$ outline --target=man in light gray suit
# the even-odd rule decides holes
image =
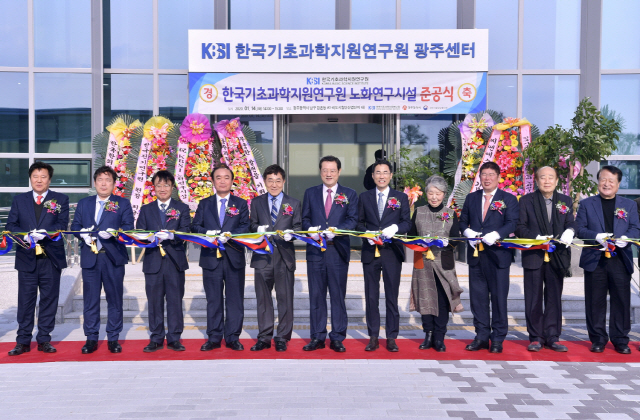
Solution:
[[[279,165],[271,165],[263,172],[268,193],[259,196],[252,200],[250,219],[252,232],[284,231],[284,238],[273,234],[270,239],[273,246],[273,254],[253,254],[250,266],[255,269],[255,286],[259,332],[257,342],[250,351],[259,351],[270,348],[274,330],[274,311],[272,297],[272,291],[275,285],[279,322],[276,335],[274,339],[276,351],[281,352],[286,351],[288,342],[291,338],[293,322],[294,273],[296,266],[295,251],[290,232],[300,230],[302,225],[301,218],[301,204],[299,200],[284,194],[285,172]]]

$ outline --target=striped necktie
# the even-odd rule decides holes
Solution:
[[[272,197],[272,201],[271,214],[270,212],[271,217],[272,225],[275,226],[277,220],[278,214],[277,201],[277,197]]]

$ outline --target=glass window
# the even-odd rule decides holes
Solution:
[[[29,177],[28,173],[29,163],[29,159],[5,158],[0,158],[0,169],[3,173],[2,182],[2,187],[29,187]]]
[[[402,0],[401,5],[401,29],[457,29],[457,1],[427,0]]]
[[[51,183],[51,188],[62,187],[91,187],[91,161],[88,159],[79,159],[75,160],[63,159],[36,159],[37,161],[41,161],[51,165],[54,169],[54,173]]]
[[[230,29],[274,29],[275,25],[275,4],[273,0],[234,0],[229,2],[230,16]]]
[[[111,59],[105,58],[105,68],[124,68],[147,69],[153,67],[153,29],[152,0],[110,0],[109,4],[110,10],[110,32],[105,34],[105,49],[110,45]]]
[[[64,0],[53,2],[49,0],[34,0],[34,31],[35,65],[42,67],[60,67],[91,68],[91,2],[87,0]]]
[[[260,171],[263,173],[267,166],[273,164],[273,115],[241,115],[240,119],[241,125],[246,125],[254,131],[256,138],[255,143],[250,144]],[[216,115],[217,121],[239,117],[236,115]]]
[[[523,80],[523,104],[522,117],[526,118],[543,132],[550,126],[558,124],[568,128],[579,102],[579,75],[524,75]]]
[[[0,193],[0,207],[8,207],[12,206],[13,198],[17,195],[22,193],[14,192],[9,193],[3,192],[4,193]],[[2,218],[4,219],[0,219],[0,226],[4,226],[6,223],[6,218]],[[16,251],[12,251],[13,253]],[[8,214],[7,212],[5,215]],[[7,254],[10,255],[12,254]]]
[[[114,117],[120,114],[127,114],[140,121],[143,125],[153,114],[153,75],[125,74],[112,74],[104,76],[104,111],[105,115],[104,119],[105,125]]]
[[[620,184],[620,189],[640,189],[640,161],[626,161],[618,160],[616,161],[609,161],[603,162],[604,164],[616,166],[622,171],[623,175],[622,180]]]
[[[335,0],[316,0],[312,3],[307,0],[280,0],[280,29],[297,29],[316,30],[335,29]]]
[[[168,118],[175,123],[182,123],[187,114],[188,96],[188,81],[186,75],[159,75],[159,89],[160,93],[159,102],[159,114]]]
[[[493,70],[498,69],[517,69],[518,41],[518,1],[508,0],[476,0],[476,28],[481,29],[489,29],[489,69]]]
[[[158,5],[159,60],[159,68],[168,69],[188,69],[188,29],[214,29],[214,2],[210,0],[191,0],[187,2],[179,0],[159,0]]]
[[[91,153],[91,74],[39,73],[35,73],[35,137],[37,153]]]
[[[27,153],[29,150],[28,139],[28,73],[0,72],[0,103],[0,152],[5,153]]]
[[[0,0],[0,66],[28,66],[28,17],[27,0]]]
[[[506,117],[516,117],[517,113],[517,75],[488,75],[488,108],[495,111],[500,112]]]
[[[624,74],[620,75],[601,75],[601,105],[607,109],[609,113],[614,113],[623,118],[622,125],[623,126],[618,145],[618,150],[613,153],[618,154],[640,154],[640,74]]]
[[[351,0],[351,29],[396,29],[396,0]]]
[[[579,0],[526,0],[524,4],[524,13],[523,66],[527,69],[579,69],[580,35],[580,24],[581,8]]]
[[[636,69],[640,68],[640,49],[636,47],[640,44],[640,26],[637,21],[640,11],[640,2],[636,1],[622,0],[603,0],[602,23],[602,42],[601,65],[603,69]]]
[[[452,123],[452,119],[451,115],[401,115],[400,126],[400,136],[401,146],[411,149],[410,159],[415,159],[427,155],[431,155],[433,162],[439,166],[441,171],[443,170],[444,160],[447,156],[440,156],[440,148],[438,140],[438,135],[441,129],[448,127]]]

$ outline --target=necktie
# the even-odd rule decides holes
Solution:
[[[42,203],[42,200],[43,196],[39,195],[37,196],[37,200],[36,204],[39,205],[43,204]]]
[[[225,214],[226,206],[225,206],[227,199],[221,199],[220,202],[219,217],[220,227],[222,228],[225,216]]]
[[[104,201],[98,201],[99,205],[98,212],[96,218],[96,223],[99,224],[104,208]],[[100,240],[101,239],[96,239],[97,250],[98,249],[99,251],[102,247]]]
[[[272,197],[271,217],[272,225],[275,226],[278,215],[278,209],[276,205],[277,197]]]
[[[166,204],[162,203],[161,205],[160,203],[160,217],[162,224],[163,227],[165,227],[166,223]]]
[[[491,204],[491,200],[492,196],[489,194],[485,194],[485,201],[483,211],[483,216],[482,220],[484,221],[485,218],[488,210]]]
[[[379,195],[378,204],[378,208],[379,216],[380,220],[381,220],[383,212],[384,212],[384,193],[380,192]]]
[[[325,202],[325,209],[326,219],[327,217],[328,219],[331,208],[332,202],[331,194],[333,190],[329,189],[327,191],[327,196]]]

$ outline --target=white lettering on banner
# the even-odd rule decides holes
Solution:
[[[139,214],[144,193],[144,189],[147,178],[147,170],[148,158],[151,147],[151,141],[145,137],[143,137],[141,142],[139,155],[137,163],[136,171],[134,175],[134,186],[132,190],[131,201],[132,210],[134,215],[134,220],[136,220]]]
[[[317,30],[290,30],[284,31],[262,30],[236,30],[230,31],[208,30],[189,30],[189,72],[215,72],[223,68],[228,72],[238,73],[323,72],[368,72],[375,68],[374,72],[486,72],[488,68],[488,29],[437,29],[433,30],[398,30],[390,31],[368,30],[335,31]]]
[[[473,186],[470,192],[474,192],[479,189],[482,189],[482,184],[480,178],[480,173],[481,168],[484,163],[493,161],[495,155],[502,131],[498,130],[493,130],[491,137],[487,143],[485,149],[482,160],[479,166],[478,172],[476,174]]]
[[[534,191],[534,178],[533,174],[528,173],[529,160],[526,159],[523,166],[524,190],[526,195],[527,194]],[[520,134],[522,146],[523,151],[528,147],[531,142],[530,125],[522,125],[520,128]]]
[[[176,157],[175,175],[177,190],[178,188],[179,195],[182,202],[188,205],[191,211],[195,211],[197,209],[198,203],[192,200],[191,199],[188,186],[186,181],[185,174],[186,162],[189,151],[189,147],[188,143],[179,142]]]
[[[114,135],[115,134],[110,134],[108,142],[107,152],[105,158],[105,166],[109,166],[113,169],[116,158],[118,150],[118,142]]]
[[[242,148],[245,152],[247,161],[255,187],[257,194],[260,195],[266,193],[267,191],[264,184],[263,178],[260,172],[256,161],[251,148],[248,142],[241,131],[240,131],[238,135],[238,139],[240,143]]]

